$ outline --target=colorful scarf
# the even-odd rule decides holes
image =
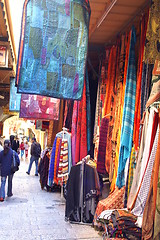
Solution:
[[[122,123],[121,138],[121,143],[120,147],[119,160],[118,173],[117,178],[116,185],[120,188],[125,185],[124,178],[124,171],[127,158],[131,156],[130,155],[132,147],[133,130],[134,122],[135,100],[136,90],[136,75],[135,54],[136,34],[134,27],[132,28],[131,39],[130,49],[128,67],[126,83],[124,106]]]
[[[20,43],[17,70],[16,81],[18,85],[18,92],[21,93],[35,94],[59,98],[79,100],[82,96],[86,63],[88,42],[88,34],[90,14],[90,6],[88,0],[63,0],[59,1],[55,0],[49,1],[42,1],[26,0],[24,4],[22,20],[21,36]]]

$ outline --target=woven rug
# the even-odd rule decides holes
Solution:
[[[16,81],[18,85],[18,92],[21,93],[35,94],[59,98],[72,99],[77,100],[81,99],[82,95],[84,80],[88,41],[88,34],[90,14],[89,0],[49,0],[43,1],[29,0],[25,0],[23,10],[21,34],[18,59]]]

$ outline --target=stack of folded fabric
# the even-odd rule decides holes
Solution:
[[[109,224],[107,226],[108,232],[108,236],[111,238],[116,238],[114,237],[121,238],[132,239],[136,240],[141,239],[142,233],[141,228],[140,228],[136,225],[137,217],[131,213],[125,210],[118,210],[118,209],[113,211],[109,220]]]

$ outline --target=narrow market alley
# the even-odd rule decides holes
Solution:
[[[7,198],[4,202],[0,203],[0,240],[26,240],[37,240],[60,239],[93,239],[97,240],[103,238],[97,233],[92,226],[87,225],[71,224],[65,221],[65,201],[61,198],[61,194],[59,192],[51,193],[41,189],[39,181],[39,177],[34,176],[34,164],[30,176],[26,174],[28,163],[21,161],[20,170],[16,172],[13,180],[13,195],[11,198]]]

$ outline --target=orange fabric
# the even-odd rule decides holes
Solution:
[[[114,170],[112,182],[110,188],[111,192],[113,192],[115,188],[116,184],[117,173],[118,169],[119,152],[120,145],[121,131],[122,122],[123,110],[124,100],[125,92],[126,80],[128,64],[129,55],[130,43],[131,33],[130,31],[129,36],[126,36],[126,50],[125,65],[124,74],[123,85],[123,89],[120,97],[121,101],[120,117],[119,120],[119,127],[117,140],[116,153],[114,166]]]
[[[61,140],[60,138],[57,138],[56,148],[55,155],[55,161],[54,174],[54,184],[55,182],[58,186],[58,181],[56,172],[57,170],[57,166],[56,168],[57,164],[57,161],[58,151]]]
[[[134,127],[133,140],[135,147],[135,149],[136,151],[139,145],[139,131],[140,127],[141,109],[141,86],[142,78],[143,62],[143,58],[144,50],[146,35],[147,28],[148,16],[149,15],[147,12],[147,16],[144,15],[142,20],[141,23],[141,28],[140,45],[138,64],[137,79],[136,95],[135,110]]]

